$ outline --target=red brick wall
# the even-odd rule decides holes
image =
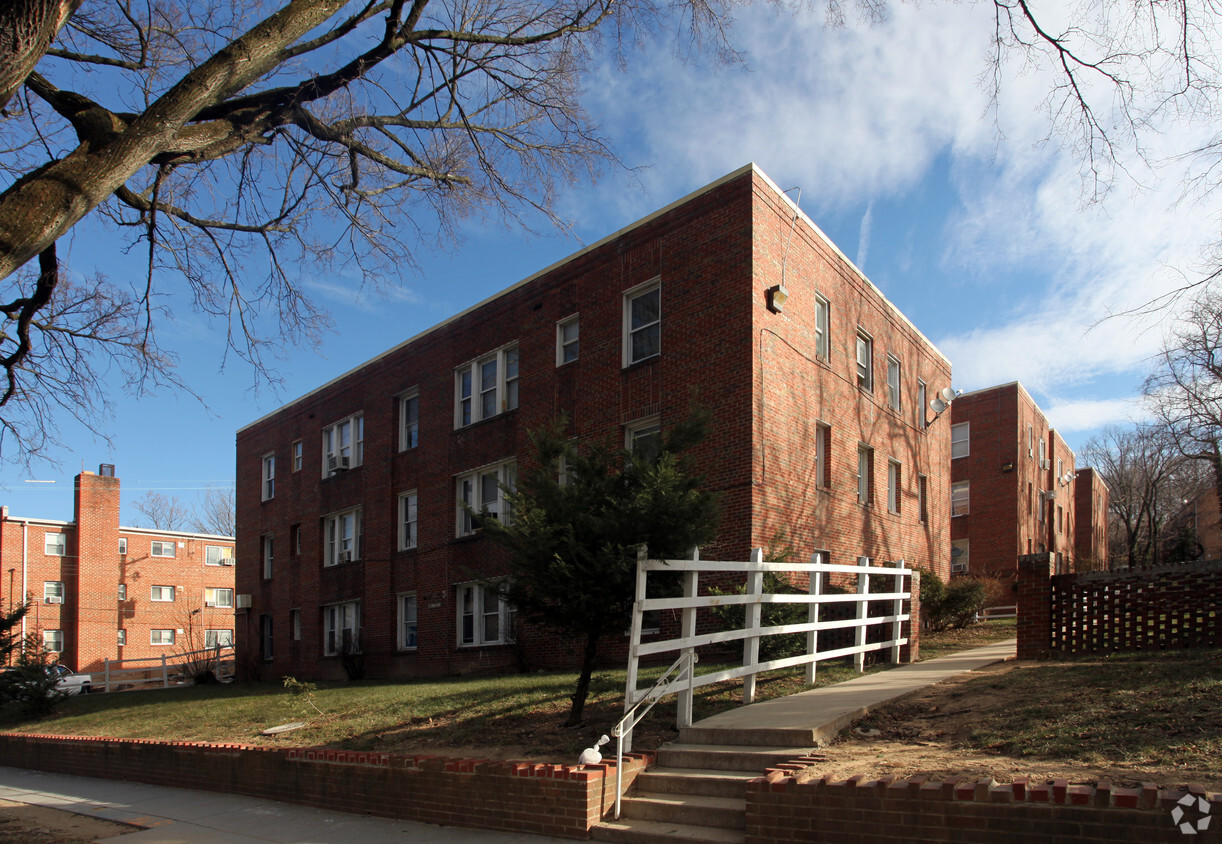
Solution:
[[[1108,568],[1109,560],[1107,537],[1109,491],[1101,476],[1093,468],[1087,467],[1078,470],[1074,487],[1075,527],[1074,541],[1075,570],[1099,570]]]

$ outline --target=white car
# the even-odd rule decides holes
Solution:
[[[69,694],[89,694],[92,688],[92,675],[75,673],[63,664],[57,663],[48,668],[49,672],[57,678],[56,688]]]

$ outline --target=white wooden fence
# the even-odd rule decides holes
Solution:
[[[691,560],[651,560],[642,548],[639,557],[631,629],[625,700],[625,713],[648,698],[655,700],[670,693],[679,694],[678,727],[691,726],[694,688],[742,677],[744,703],[752,703],[755,693],[755,677],[759,672],[805,665],[807,684],[815,682],[817,662],[852,655],[858,672],[863,671],[866,652],[890,649],[890,661],[898,664],[901,646],[909,641],[903,634],[903,623],[911,619],[903,605],[911,596],[911,571],[902,560],[887,566],[874,566],[867,557],[858,557],[858,565],[835,565],[822,562],[820,553],[814,554],[810,563],[764,562],[761,548],[753,551],[749,562],[699,560],[697,551]],[[645,691],[637,689],[640,658],[677,651],[681,654],[692,653],[696,648],[741,640],[743,644],[742,666],[680,678]],[[743,628],[697,634],[698,609],[741,604],[745,609]],[[660,610],[681,610],[679,637],[642,643],[641,639],[644,614]],[[763,636],[806,633],[805,654],[759,662],[759,643]],[[796,603],[808,606],[808,620],[802,623],[761,627],[761,611],[764,604]],[[683,596],[676,598],[647,598],[647,583],[650,572],[683,572]],[[808,594],[764,593],[763,584],[764,573],[807,575],[809,582]],[[727,575],[747,575],[744,594],[700,595],[700,572],[719,575],[719,585],[723,585]],[[819,651],[818,639],[820,632],[852,628],[855,632],[853,646]],[[854,617],[842,620],[820,620],[821,606],[844,603],[856,604]],[[834,595],[825,593],[832,574],[852,575],[857,591]],[[866,644],[866,629],[875,625],[890,625],[887,640]],[[870,592],[870,577],[882,575],[893,577],[891,592]],[[868,616],[869,602],[890,601],[888,615]],[[630,732],[625,743],[630,748]]]
[[[182,683],[190,683],[188,664],[201,665],[207,663],[219,681],[234,677],[235,661],[234,645],[218,646],[214,648],[149,658],[112,660],[106,658],[101,672],[94,672],[94,689],[108,692],[150,688],[168,688],[176,680]]]

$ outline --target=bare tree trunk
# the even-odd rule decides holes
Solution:
[[[0,6],[0,110],[4,109],[49,47],[55,36],[81,4],[82,0],[5,0]]]
[[[596,629],[588,632],[582,661],[581,672],[573,695],[571,699],[572,703],[566,726],[571,727],[577,727],[583,725],[583,710],[588,695],[598,647],[600,635]]]

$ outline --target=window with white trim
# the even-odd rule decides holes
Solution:
[[[156,646],[171,646],[175,644],[175,629],[152,629],[150,632],[150,644]]]
[[[63,604],[65,592],[63,582],[57,581],[46,581],[44,584],[44,604]]]
[[[231,588],[215,587],[205,587],[204,603],[205,607],[226,608],[233,608],[234,604],[234,590]]]
[[[575,315],[557,322],[556,366],[560,366],[578,359],[579,353],[579,317]]]
[[[292,471],[297,472],[301,470],[303,466],[303,441],[299,439],[292,442],[291,449]]]
[[[399,634],[398,647],[403,650],[412,650],[418,648],[418,605],[416,593],[399,595],[398,603],[399,619]]]
[[[417,495],[416,490],[399,495],[399,529],[398,546],[400,550],[413,549],[417,547],[417,528],[418,522]]]
[[[324,553],[324,567],[360,560],[362,532],[362,508],[354,508],[329,515],[323,521]]]
[[[351,601],[323,606],[324,655],[332,656],[344,653],[360,653],[360,601]]]
[[[174,558],[176,554],[176,543],[172,541],[159,541],[155,540],[150,543],[150,555],[154,557],[169,558]]]
[[[175,587],[166,585],[153,585],[151,588],[151,594],[150,599],[155,602],[173,602],[175,599]]]
[[[234,645],[233,636],[233,630],[229,629],[205,629],[205,649],[215,649],[219,647],[230,647]]]
[[[62,533],[47,533],[44,537],[44,554],[51,556],[66,556],[66,534]]]
[[[64,639],[62,630],[44,630],[42,631],[43,645],[46,650],[52,653],[62,653],[64,648]]]
[[[660,417],[655,415],[628,423],[625,427],[625,449],[634,452],[638,452],[648,460],[656,459],[662,448],[662,440],[660,432]]]
[[[623,323],[623,365],[628,366],[660,354],[660,281],[655,279],[631,289],[624,294]]]
[[[117,601],[127,601],[127,586],[124,582],[117,585]]]
[[[128,542],[127,538],[119,538],[119,555],[127,555]]]
[[[205,545],[205,565],[212,566],[231,566],[234,564],[233,559],[233,553],[232,549],[225,546]]]
[[[275,488],[275,457],[274,452],[266,454],[262,458],[262,500],[266,501],[274,498]]]
[[[970,422],[966,422],[951,425],[951,455],[952,459],[956,459],[969,456],[970,452]]]
[[[917,386],[917,398],[916,402],[917,424],[918,429],[923,430],[927,428],[926,420],[927,390],[927,384],[922,380],[918,379]]]
[[[900,463],[894,460],[888,460],[888,481],[887,504],[889,512],[896,514],[900,514],[900,501],[901,467]]]
[[[274,572],[274,555],[275,543],[273,534],[265,534],[261,538],[262,579],[272,579]]]
[[[969,558],[970,544],[968,539],[952,540],[951,565],[951,570],[952,574],[959,573],[967,573],[969,570]]]
[[[460,646],[471,646],[505,644],[514,641],[513,631],[517,612],[509,605],[497,584],[468,584],[457,587],[458,627],[458,642]]]
[[[330,477],[339,472],[358,467],[363,464],[363,437],[364,431],[363,414],[359,413],[329,425],[322,430],[323,477]]]
[[[117,632],[117,646],[124,646],[127,644],[126,639],[126,629],[119,629]]]
[[[1027,427],[1027,447],[1028,457],[1034,456],[1033,445],[1033,427],[1030,423]]]
[[[888,375],[888,403],[891,409],[897,411],[901,411],[901,368],[900,361],[890,353],[887,357]]]
[[[457,522],[456,535],[461,537],[475,533],[476,526],[472,511],[500,520],[507,524],[512,523],[512,507],[505,493],[514,489],[516,485],[516,461],[510,460],[458,476],[456,480],[457,498]]]
[[[515,342],[480,358],[466,363],[455,369],[455,428],[461,428],[518,407],[519,355],[518,347]]]
[[[821,295],[815,294],[815,355],[818,360],[826,362],[830,359],[830,305],[828,300]]]
[[[970,511],[970,481],[960,481],[952,483],[951,488],[951,517],[968,515]]]
[[[869,392],[873,392],[872,347],[872,338],[859,327],[856,338],[856,371],[858,387]]]
[[[399,404],[400,429],[399,433],[400,441],[399,447],[401,452],[418,447],[419,423],[419,398],[418,389],[413,389],[400,397]]]
[[[301,611],[298,607],[290,610],[289,618],[291,638],[295,641],[301,640]]]
[[[865,505],[873,503],[874,494],[873,485],[873,449],[863,445],[859,445],[857,467],[857,499],[859,504]]]

